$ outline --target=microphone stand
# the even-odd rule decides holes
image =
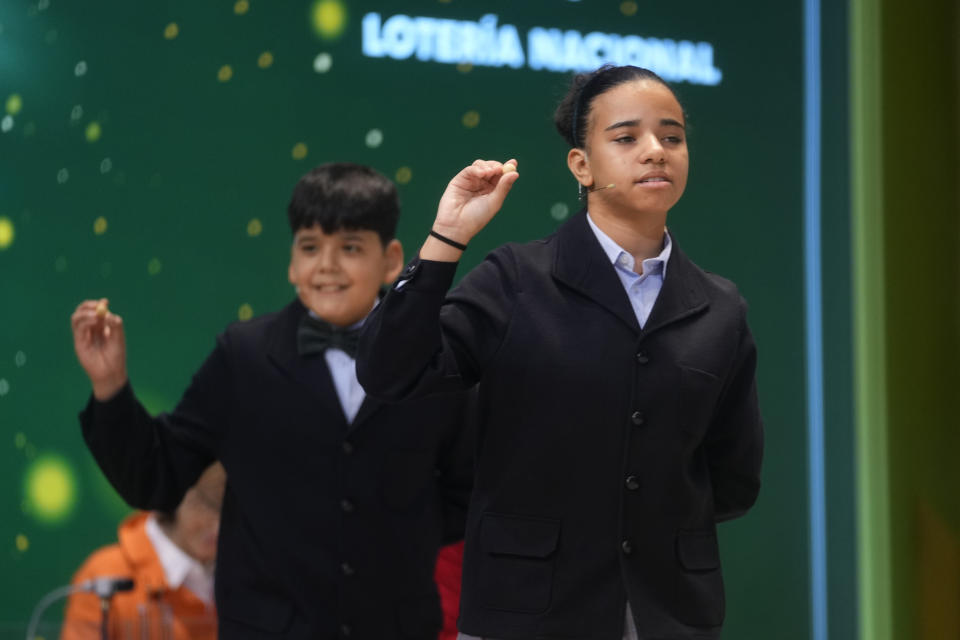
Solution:
[[[59,587],[46,594],[35,607],[28,626],[26,640],[35,640],[36,631],[41,615],[53,603],[76,592],[93,592],[100,598],[102,616],[101,617],[101,640],[108,640],[108,621],[110,605],[114,593],[121,591],[129,591],[133,589],[134,581],[128,578],[105,577],[88,580],[78,584]]]
[[[108,595],[99,594],[101,609],[101,621],[100,630],[101,640],[109,640],[109,628],[108,624],[109,620],[110,603],[112,594]]]
[[[78,585],[67,585],[55,589],[44,596],[34,608],[27,630],[26,636],[26,640],[35,640],[36,628],[43,612],[52,604],[60,599],[67,597],[73,593],[80,590]]]

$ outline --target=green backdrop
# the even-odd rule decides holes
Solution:
[[[749,516],[720,528],[729,599],[726,638],[806,638],[810,634],[802,255],[803,36],[800,1],[724,3],[696,0],[679,6],[607,1],[469,2],[391,2],[219,0],[140,3],[5,0],[0,13],[0,305],[0,630],[18,637],[33,605],[47,591],[65,582],[91,549],[114,540],[117,521],[126,512],[86,453],[76,419],[90,389],[72,353],[68,317],[81,298],[106,296],[127,325],[130,378],[151,410],[171,408],[226,323],[279,308],[294,295],[286,277],[289,239],[285,206],[297,177],[316,164],[340,159],[370,164],[399,183],[403,209],[399,235],[409,254],[420,245],[447,179],[476,157],[518,158],[522,177],[498,218],[473,242],[462,267],[471,267],[500,242],[541,237],[577,210],[575,183],[565,167],[566,147],[552,128],[551,114],[569,79],[568,63],[589,64],[594,55],[631,55],[679,81],[675,85],[689,115],[691,174],[687,192],[668,220],[677,241],[701,266],[735,280],[751,304],[750,319],[760,350],[759,381],[767,434],[763,492]],[[828,324],[842,330],[828,339],[827,443],[837,455],[828,459],[831,548],[831,630],[854,637],[849,408],[849,262],[845,183],[845,99],[831,98],[836,118],[825,118],[825,149],[834,151],[826,177],[825,218]],[[825,49],[832,46],[825,81],[843,95],[846,15],[841,7],[825,15]],[[449,56],[472,56],[473,64],[448,63]]]

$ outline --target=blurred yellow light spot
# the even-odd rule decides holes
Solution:
[[[239,320],[244,321],[248,320],[253,317],[253,309],[249,304],[245,303],[239,307],[238,312],[238,316]]]
[[[76,484],[73,471],[67,462],[58,456],[46,455],[39,458],[29,467],[26,477],[26,499],[29,512],[38,519],[50,523],[57,522],[69,515],[76,503]]]
[[[347,12],[344,3],[340,0],[316,0],[311,7],[310,11],[311,23],[314,30],[321,38],[330,40],[338,38],[344,31],[347,20]]]
[[[478,112],[474,110],[470,110],[465,113],[462,118],[462,123],[464,127],[469,128],[475,128],[479,124],[480,116]]]
[[[16,449],[23,449],[27,442],[26,437],[22,432],[18,432],[15,436],[14,441]]]
[[[233,9],[235,14],[240,15],[246,14],[249,10],[249,4],[248,0],[239,0],[235,3]]]
[[[21,96],[18,94],[11,94],[6,101],[6,112],[10,115],[17,115],[21,110],[23,105]]]
[[[13,242],[15,236],[15,232],[13,223],[7,216],[0,216],[0,250],[3,250],[9,247]]]
[[[91,121],[87,126],[85,132],[85,137],[88,142],[95,142],[100,139],[102,133],[102,129],[100,124],[96,121]]]
[[[231,65],[223,65],[218,71],[217,76],[219,81],[224,83],[229,81],[233,75],[233,71]]]
[[[306,144],[302,142],[297,142],[294,146],[291,153],[292,157],[297,160],[300,160],[305,158],[308,152],[308,148]]]
[[[23,534],[18,534],[15,539],[15,544],[18,551],[22,552],[26,552],[29,547],[29,541],[27,537]]]
[[[172,22],[165,26],[164,33],[164,38],[168,40],[175,39],[179,34],[179,28],[176,22]]]
[[[159,259],[154,257],[148,263],[147,268],[148,274],[152,276],[160,273],[162,269],[162,264]]]
[[[259,55],[257,64],[261,69],[265,69],[269,67],[273,64],[274,60],[273,54],[269,51],[265,51]]]
[[[460,63],[456,65],[457,70],[461,73],[468,73],[472,71],[473,67],[472,63]]]
[[[631,16],[635,15],[638,9],[638,6],[636,2],[631,0],[627,0],[620,3],[620,10],[623,14],[627,16]]]
[[[396,171],[395,178],[396,182],[400,184],[406,184],[410,182],[412,178],[412,170],[406,166],[402,166]]]
[[[106,218],[101,216],[94,221],[93,230],[96,235],[103,235],[107,231],[108,225]]]
[[[256,218],[252,218],[249,222],[247,226],[247,232],[249,236],[254,237],[259,236],[261,233],[263,228],[260,220]]]

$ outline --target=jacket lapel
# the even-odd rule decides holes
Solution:
[[[573,219],[561,226],[558,232],[558,246],[553,269],[554,277],[585,296],[590,298],[625,323],[636,333],[641,332],[636,317],[625,290],[613,267],[588,224],[585,210],[581,210]]]
[[[626,324],[637,334],[647,335],[663,327],[700,311],[707,307],[707,297],[702,286],[699,270],[683,253],[671,235],[673,246],[662,288],[642,331],[623,285],[587,222],[586,211],[582,211],[558,230],[558,246],[554,266],[554,276],[565,284],[592,299]]]
[[[679,247],[675,238],[670,236],[673,244],[662,287],[643,329],[643,334],[648,335],[663,327],[700,312],[708,306],[708,298],[703,288],[701,271],[686,256]]]
[[[356,430],[366,421],[379,411],[383,404],[382,402],[374,399],[367,395],[364,399],[358,412],[353,421],[349,426],[350,431]]]
[[[276,320],[268,330],[267,355],[271,362],[295,383],[330,411],[335,411],[342,416],[342,408],[337,397],[329,369],[322,354],[301,357],[297,350],[297,329],[302,318],[306,313],[306,308],[296,299],[280,312]]]

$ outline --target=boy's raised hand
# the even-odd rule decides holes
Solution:
[[[516,160],[511,159],[505,163],[489,160],[478,160],[458,173],[449,183],[440,201],[433,231],[462,244],[466,244],[491,220],[501,207],[512,185],[519,177]],[[426,259],[458,259],[459,251],[431,237],[425,244],[420,255]]]
[[[78,360],[90,379],[96,400],[106,401],[115,395],[127,382],[125,339],[122,318],[108,311],[106,298],[99,300],[85,300],[78,306],[71,318],[74,345]]]

